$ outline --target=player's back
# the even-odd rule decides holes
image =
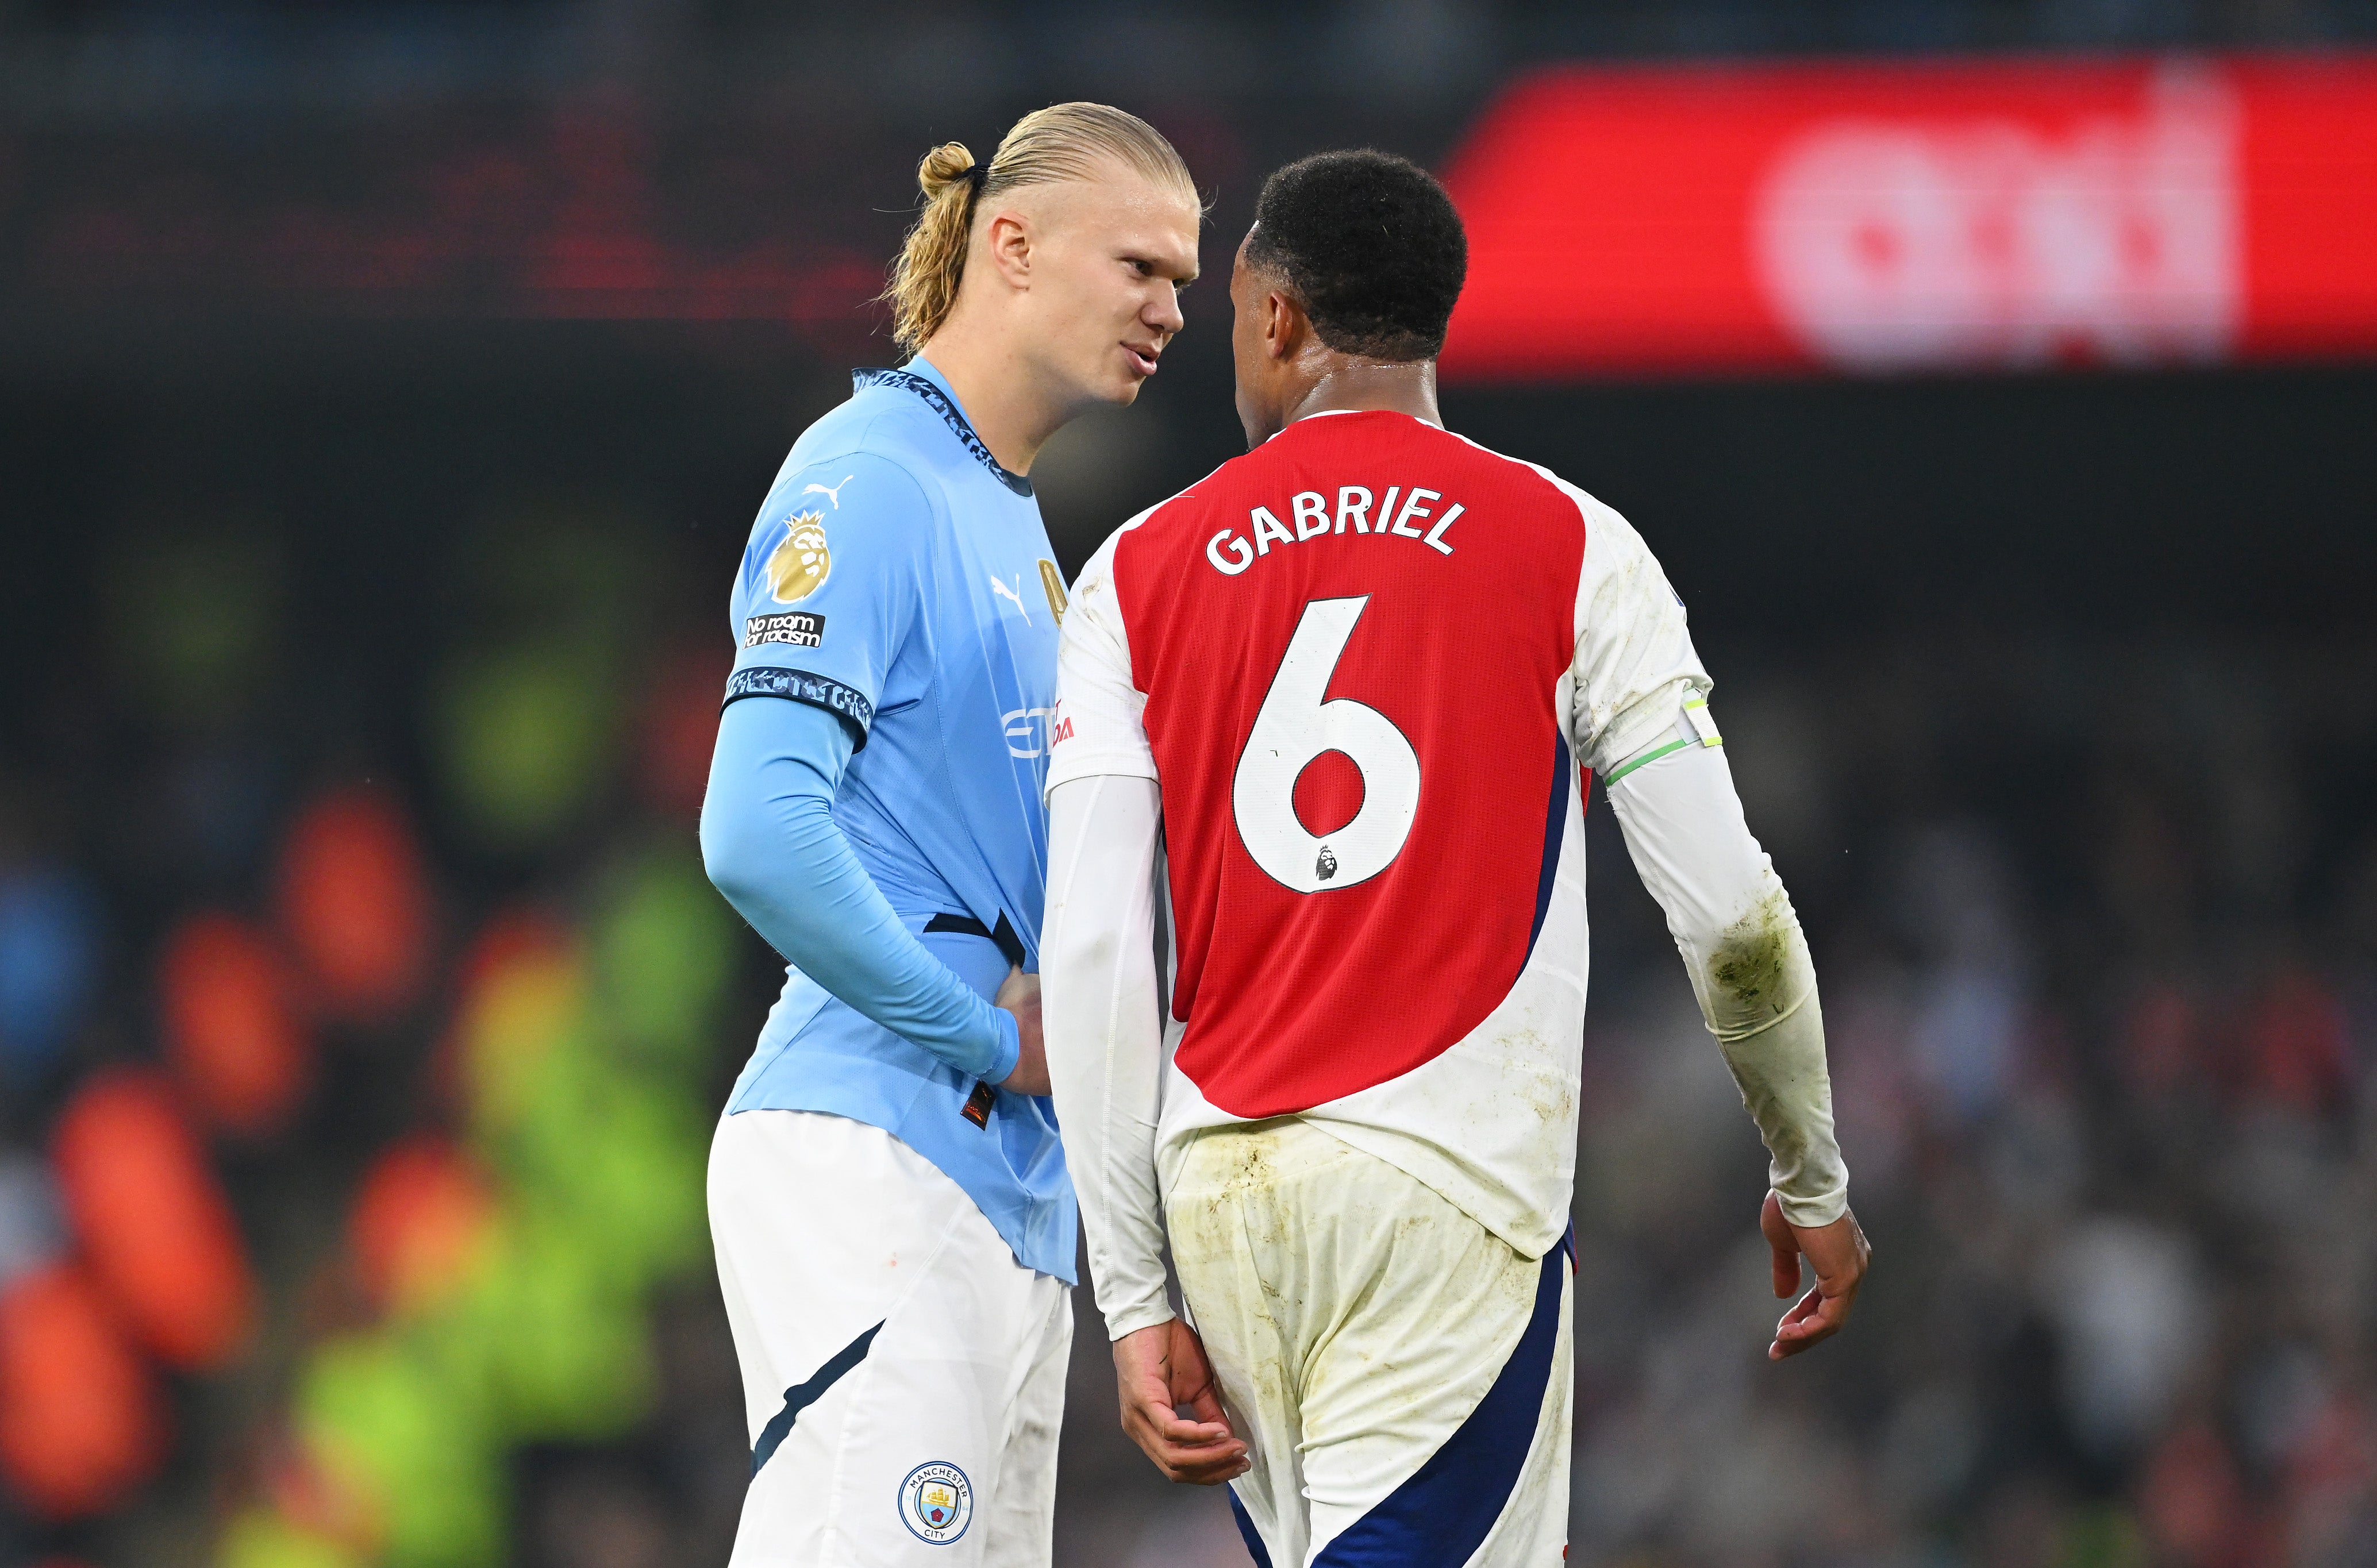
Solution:
[[[1162,1110],[1165,1148],[1203,1127],[1295,1113],[1422,1180],[1532,1258],[1560,1238],[1576,1157],[1576,1078],[1586,989],[1583,795],[1579,766],[1628,758],[1675,724],[1683,688],[1706,685],[1677,596],[1628,522],[1571,484],[1403,413],[1362,411],[1308,417],[1122,528],[1081,570],[1060,657],[1050,780],[1138,772],[1160,783],[1177,954],[1171,1016],[1180,1033]]]
[[[1671,725],[1677,682],[1703,682],[1666,579],[1624,519],[1550,475],[1400,412],[1359,411],[1308,417],[1127,526],[1086,566],[1075,595],[1051,777],[1126,770],[1111,737],[1141,727],[1161,790],[1177,954],[1172,1013],[1181,1029],[1164,1114],[1167,1142],[1196,1126],[1299,1113],[1420,1177],[1531,1254],[1556,1239],[1568,1199],[1585,956],[1578,754],[1607,756],[1634,702]],[[1138,723],[1117,724],[1113,694],[1124,666]]]
[[[1120,540],[1115,569],[1163,790],[1179,945],[1176,1016],[1188,1021],[1179,1063],[1215,1105],[1241,1118],[1302,1111],[1411,1071],[1472,1030],[1511,989],[1540,925],[1565,817],[1569,751],[1555,707],[1574,648],[1574,590],[1585,535],[1577,507],[1537,473],[1404,414],[1359,411],[1304,420],[1161,509]]]

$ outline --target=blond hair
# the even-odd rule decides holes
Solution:
[[[892,306],[894,339],[904,350],[914,353],[941,327],[957,299],[979,201],[1024,185],[1095,178],[1101,160],[1115,160],[1161,187],[1172,188],[1197,203],[1194,183],[1178,153],[1162,135],[1133,114],[1100,103],[1067,102],[1037,110],[1015,123],[978,177],[975,158],[962,142],[944,143],[925,155],[917,169],[924,207],[908,232],[881,298]]]

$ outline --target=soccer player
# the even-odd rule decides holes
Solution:
[[[1063,588],[1027,474],[1045,441],[1086,409],[1131,402],[1181,324],[1176,289],[1196,274],[1200,203],[1176,151],[1144,122],[1105,105],[1069,102],[1019,120],[986,167],[951,142],[922,160],[923,205],[888,290],[905,367],[855,372],[854,395],[799,437],[760,509],[731,597],[735,658],[700,827],[705,861],[716,886],[789,963],[787,981],[721,1120],[711,1157],[708,1200],[718,1268],[746,1391],[752,1473],[732,1561],[738,1565],[1045,1565],[1050,1558],[1056,1448],[1069,1339],[1077,1217],[1047,1094],[1034,968],[1045,886],[1042,780]]]
[[[1376,152],[1334,152],[1290,165],[1267,182],[1233,277],[1237,405],[1251,450],[1108,539],[1078,578],[1060,650],[1044,976],[1047,1048],[1129,1434],[1176,1480],[1226,1481],[1255,1561],[1272,1566],[1558,1564],[1565,1554],[1571,1423],[1569,1229],[1587,959],[1582,815],[1590,772],[1602,774],[1637,868],[1664,908],[1704,1013],[1774,1158],[1762,1222],[1786,1298],[1807,1254],[1818,1282],[1781,1320],[1769,1354],[1793,1355],[1840,1328],[1866,1266],[1834,1134],[1815,979],[1796,914],[1738,807],[1682,607],[1640,536],[1617,514],[1544,469],[1483,449],[1442,427],[1433,366],[1464,273],[1465,238],[1446,194],[1416,166]],[[1171,914],[1168,1015],[1151,934],[1159,904]],[[1168,1241],[1193,1330],[1167,1305],[1162,1250]]]

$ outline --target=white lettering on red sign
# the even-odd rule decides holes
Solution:
[[[2176,67],[2163,75],[2136,113],[2092,115],[2054,135],[2007,119],[1929,120],[1832,119],[1785,145],[1763,182],[1751,220],[1757,270],[1776,315],[1819,358],[1850,370],[2034,366],[2076,357],[2120,364],[2216,360],[2229,349],[2242,310],[2237,107],[2214,73]]]

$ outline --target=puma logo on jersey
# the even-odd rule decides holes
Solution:
[[[832,487],[816,483],[810,483],[805,487],[803,494],[820,493],[827,495],[838,512],[839,506],[839,490],[847,486],[855,475],[846,475],[843,481]]]
[[[990,582],[995,595],[1006,598],[1014,603],[1028,624],[1030,620],[1028,609],[1020,593],[1021,574],[1019,572],[1015,587],[1011,588],[995,574],[990,575]]]
[[[1442,493],[1424,487],[1390,486],[1381,501],[1366,486],[1348,485],[1338,488],[1333,514],[1328,497],[1317,491],[1297,492],[1289,502],[1293,528],[1267,506],[1254,506],[1249,514],[1251,541],[1227,528],[1212,536],[1205,549],[1209,562],[1224,576],[1236,576],[1270,552],[1273,543],[1291,546],[1324,537],[1356,535],[1391,535],[1417,540],[1442,554],[1451,556],[1455,548],[1444,540],[1445,533],[1465,511],[1465,504],[1456,503],[1437,516],[1431,505],[1443,499]],[[1432,520],[1426,531],[1414,525]]]

